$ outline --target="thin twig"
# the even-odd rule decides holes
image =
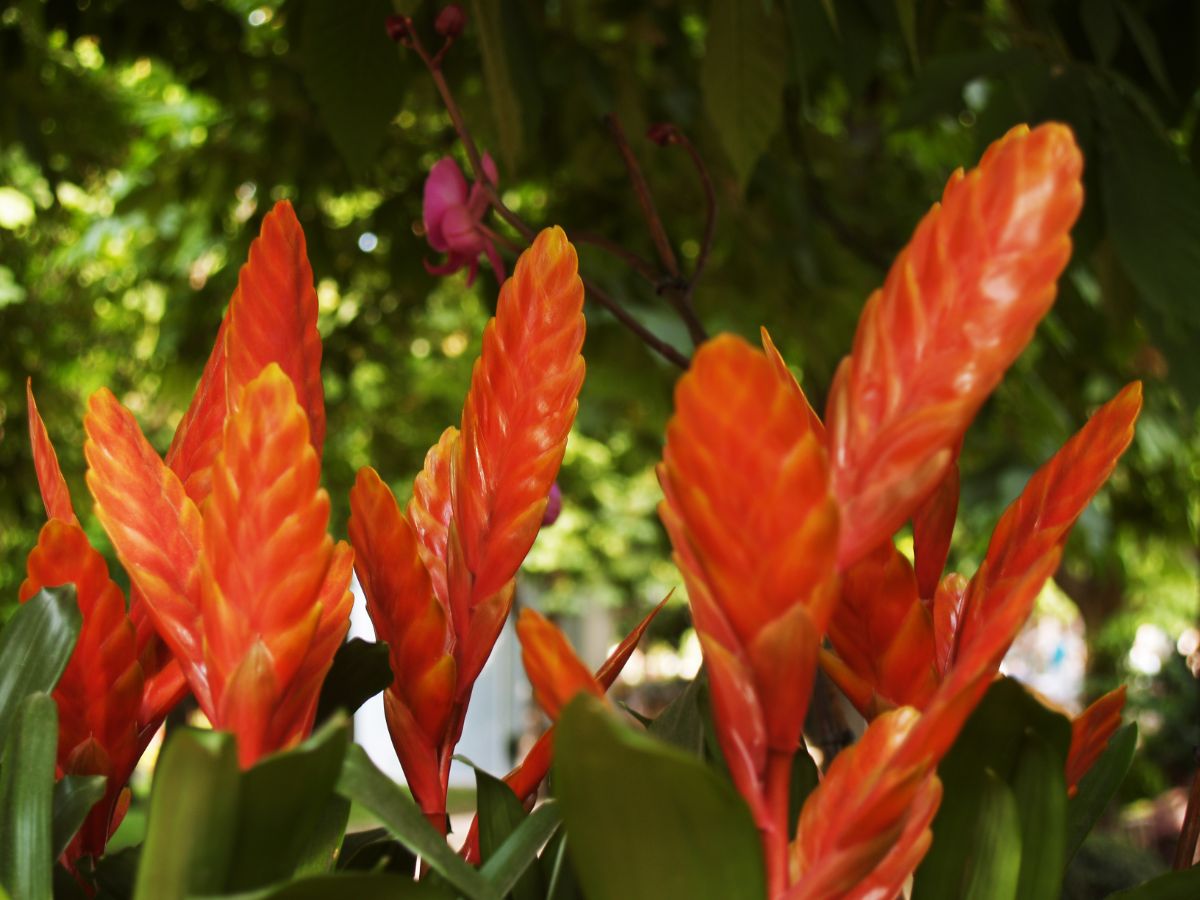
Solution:
[[[569,229],[568,232],[574,242],[592,245],[619,259],[636,272],[646,281],[657,289],[662,284],[659,274],[649,262],[636,253],[609,239],[591,232]]]
[[[637,320],[619,303],[588,278],[582,278],[587,293],[608,310],[628,329],[634,333],[649,347],[669,362],[684,370],[688,369],[690,362],[689,358],[674,347],[656,336]]]
[[[484,170],[482,157],[450,88],[440,68],[441,56],[433,57],[427,52],[409,18],[404,43],[416,53],[430,73],[458,137],[466,152],[471,170],[472,180],[480,184],[491,208],[527,241],[532,241],[537,232],[505,204]],[[648,347],[673,365],[686,370],[690,359],[674,347],[656,336],[610,295],[589,279],[582,278],[587,293],[610,312],[623,325],[643,341]],[[480,227],[488,237],[501,243],[514,252],[520,252],[520,247],[508,238],[480,223]]]
[[[614,114],[610,114],[605,117],[606,124],[628,171],[629,177],[661,261],[667,272],[676,279],[681,275],[677,260],[657,211],[651,194],[637,160],[632,151],[618,117]]]
[[[688,280],[688,296],[690,297],[707,263],[714,239],[717,214],[717,201],[714,186],[707,167],[698,151],[688,137],[681,131],[676,128],[675,139],[690,157],[701,181],[705,197],[706,207],[706,217],[704,231],[699,250],[692,274]]]

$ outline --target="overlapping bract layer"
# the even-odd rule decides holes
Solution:
[[[538,705],[552,721],[557,719],[562,708],[579,693],[584,692],[599,697],[604,697],[604,688],[576,655],[564,635],[556,626],[535,610],[526,608],[521,610],[516,627],[522,650],[522,660]]]
[[[311,444],[307,413],[299,406],[291,379],[274,363],[244,388],[233,412],[225,420],[220,448],[211,466],[212,493],[202,512],[187,494],[183,482],[153,451],[130,414],[104,389],[91,398],[86,419],[88,476],[99,516],[158,629],[182,663],[194,694],[213,726],[234,731],[239,739],[239,759],[245,768],[267,753],[293,745],[310,731],[320,684],[349,623],[351,561],[348,547],[335,547],[326,532],[330,501],[319,485],[319,461]]]
[[[127,614],[124,595],[109,577],[106,564],[81,529],[52,443],[36,405],[31,384],[27,384],[29,427],[36,473],[48,520],[27,560],[27,576],[18,593],[22,603],[42,588],[74,584],[82,623],[74,652],[54,694],[60,717],[57,774],[103,774],[107,779],[106,795],[91,811],[63,857],[70,867],[82,856],[99,856],[124,814],[129,795],[124,787],[148,741],[183,693],[184,686],[178,665],[155,664],[154,647],[157,640],[152,631],[138,632],[133,612]]]
[[[548,496],[560,467],[584,375],[582,292],[575,251],[560,228],[541,232],[501,289],[496,316],[487,324],[459,429],[448,429],[427,455],[406,514],[402,514],[389,490],[372,470],[362,471],[351,496],[351,538],[357,553],[356,565],[378,636],[389,643],[395,680],[384,697],[393,742],[418,802],[432,822],[445,826],[445,798],[450,762],[474,684],[510,611],[515,575],[538,533]]]
[[[839,591],[834,567],[838,532],[838,511],[829,490],[825,453],[798,388],[762,354],[738,338],[723,335],[701,346],[677,388],[659,477],[665,498],[659,509],[684,578],[709,675],[718,738],[736,785],[750,804],[764,836],[770,867],[781,868],[787,839],[786,804],[779,810],[778,788],[768,787],[768,768],[788,767],[798,745],[815,669],[818,644]]]
[[[932,760],[898,761],[920,715],[916,710],[905,707],[885,713],[874,720],[857,743],[837,756],[820,785],[804,803],[792,848],[792,887],[786,895],[787,900],[831,900],[837,898],[897,897],[903,884],[927,851],[933,837],[929,829],[941,799],[941,786]]]
[[[135,629],[127,615],[124,594],[109,577],[106,563],[76,523],[53,517],[40,532],[37,545],[27,559],[27,577],[19,589],[22,603],[43,588],[73,583],[81,616],[81,627],[74,652],[53,693],[59,720],[57,759],[58,775],[101,775],[107,778],[106,793],[89,814],[64,856],[70,866],[81,856],[99,856],[123,815],[129,796],[121,796],[146,743],[139,727],[144,685]]]
[[[892,705],[905,704],[927,707],[935,687],[957,666],[967,647],[986,644],[997,665],[1031,611],[1041,584],[1029,582],[1030,572],[1054,573],[1046,560],[1057,559],[1073,525],[1106,480],[1130,442],[1141,403],[1141,386],[1134,382],[1098,410],[1075,436],[1035,473],[1020,496],[1008,507],[995,528],[984,563],[970,581],[953,573],[943,578],[932,596],[922,593],[910,564],[888,543],[849,568],[842,597],[829,630],[837,657],[825,654],[822,658],[828,672],[867,717]],[[943,524],[937,530],[944,536],[950,529]]]
[[[888,538],[909,518],[947,471],[957,444],[976,411],[1029,340],[1037,324],[1054,301],[1056,280],[1072,254],[1069,233],[1082,205],[1082,158],[1067,127],[1051,123],[1033,129],[1020,125],[990,147],[977,168],[951,177],[940,202],[925,216],[891,268],[882,288],[870,297],[860,319],[851,354],[841,363],[832,386],[826,412],[833,487],[848,526],[842,529],[838,563],[845,569]]]

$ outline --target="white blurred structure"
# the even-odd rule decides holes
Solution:
[[[464,730],[455,752],[493,774],[502,776],[514,765],[513,751],[525,725],[525,715],[530,693],[520,660],[519,644],[510,618],[475,686]],[[354,717],[354,737],[380,769],[399,782],[405,781],[384,718],[382,695],[377,695],[361,707]],[[365,607],[365,600],[356,578],[353,585],[355,600],[351,615],[350,636],[374,641],[376,637]],[[451,785],[474,787],[474,775],[471,768],[455,761],[451,770]]]

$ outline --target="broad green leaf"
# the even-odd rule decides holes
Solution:
[[[1065,863],[1067,792],[1063,761],[1036,732],[1027,731],[1011,785],[1018,811],[1021,843],[1020,866],[1017,896],[1024,900],[1055,900],[1059,897]]]
[[[567,836],[564,829],[560,829],[550,841],[541,856],[540,865],[547,888],[545,896],[546,900],[582,900],[582,894],[569,859]]]
[[[476,767],[476,791],[479,828],[480,859],[486,864],[492,860],[528,817],[526,810],[508,785]],[[541,880],[541,874],[535,866],[523,875],[512,888],[513,900],[538,900],[545,896],[545,888]]]
[[[100,891],[98,895],[102,898],[128,898],[133,896],[142,847],[140,845],[124,848],[115,852],[106,852],[95,865],[95,879]]]
[[[524,895],[534,899],[545,895],[540,889],[540,873],[536,865],[538,852],[561,825],[561,816],[556,802],[548,801],[535,809],[487,859],[480,871],[484,878],[495,888],[497,895],[504,896],[511,892],[514,898],[523,896],[515,890],[519,884],[525,887]]]
[[[347,719],[340,713],[309,739],[293,750],[269,756],[241,775],[237,801],[236,833],[224,888],[229,891],[245,890],[282,880],[290,876],[303,861],[310,839],[320,823],[338,780],[349,741]]]
[[[756,164],[780,126],[782,111],[782,94],[788,70],[785,22],[766,13],[761,4],[739,0],[711,0],[706,50],[701,72],[701,84],[707,112],[717,131],[740,185],[744,188]]]
[[[1098,116],[1103,129],[1101,181],[1109,233],[1119,261],[1145,302],[1138,315],[1147,325],[1158,349],[1166,355],[1174,384],[1183,388],[1193,402],[1200,402],[1200,356],[1194,352],[1200,337],[1200,305],[1195,297],[1200,280],[1200,179],[1181,159],[1175,147],[1123,97],[1099,82],[1093,84]]]
[[[152,786],[146,839],[143,845],[136,879],[135,900],[180,900],[192,894],[218,893],[224,889],[230,863],[236,851],[239,773],[234,736],[223,732],[182,729],[169,738],[158,762]]]
[[[392,9],[387,0],[359,0],[350,4],[339,0],[310,0],[295,6],[300,15],[300,51],[305,85],[334,144],[352,171],[362,172],[374,161],[382,145],[388,125],[399,110],[404,80],[404,61],[412,67],[411,55],[398,55],[398,50],[387,37],[384,24]]]
[[[300,854],[300,861],[295,870],[295,876],[317,875],[331,871],[337,863],[339,850],[342,845],[350,812],[350,802],[339,795],[330,795],[326,801],[315,828],[310,832],[310,836]]]
[[[1037,737],[1047,754],[1063,770],[1071,740],[1071,723],[1063,716],[1046,709],[1017,682],[1004,677],[993,684],[937,770],[944,787],[943,799],[933,823],[933,843],[916,873],[913,896],[920,899],[961,896],[977,851],[975,836],[978,831],[988,772],[1007,784],[1015,786],[1030,735]],[[1037,835],[1036,823],[1030,822],[1029,842],[1047,839]],[[1021,822],[1018,818],[1018,838],[1022,837]]]
[[[405,847],[393,839],[387,828],[377,828],[353,833],[345,834],[337,860],[337,868],[370,871],[384,871],[403,874],[411,874],[416,871],[416,857]]]
[[[335,897],[347,900],[453,900],[455,895],[438,886],[389,873],[366,873],[355,872],[336,875],[322,875],[248,892],[197,897],[192,900],[256,900],[328,900]]]
[[[460,858],[426,819],[414,801],[371,762],[365,751],[356,744],[348,748],[338,787],[339,793],[373,814],[398,840],[421,858],[452,885],[474,900],[493,900],[497,895],[478,872]]]
[[[761,843],[749,811],[739,795],[708,766],[685,753],[621,725],[597,699],[581,695],[565,708],[557,726],[554,783],[570,843],[570,856],[588,900],[658,900],[665,897],[724,900],[765,896]]]
[[[42,900],[51,896],[54,858],[52,819],[57,733],[57,707],[48,693],[34,692],[25,697],[16,709],[5,738],[3,765],[0,775],[0,886],[16,900]]]
[[[59,857],[78,831],[93,806],[105,795],[106,777],[97,775],[91,776],[66,775],[54,785],[52,823],[54,859]]]
[[[1166,873],[1136,887],[1109,895],[1108,900],[1193,900],[1200,895],[1200,866],[1185,870]]]
[[[1121,785],[1131,765],[1137,741],[1137,728],[1135,723],[1128,723],[1114,733],[1105,751],[1081,780],[1076,793],[1068,802],[1065,858],[1069,861],[1075,854],[1102,814]]]
[[[63,587],[44,589],[19,607],[0,634],[0,735],[9,734],[12,719],[24,698],[35,692],[51,692],[65,668],[75,645],[81,622],[74,587],[68,584]]]
[[[697,757],[703,757],[705,745],[705,730],[703,706],[706,692],[706,678],[702,670],[659,715],[647,729],[650,734]]]
[[[322,685],[315,722],[321,724],[339,709],[349,714],[354,713],[367,700],[385,690],[393,679],[388,656],[388,645],[384,642],[371,642],[358,638],[354,638],[340,647]]]
[[[964,889],[961,895],[965,900],[1016,900],[1022,851],[1019,813],[1013,794],[1001,779],[989,770],[985,770],[981,783],[980,802],[972,839],[972,850],[965,873]]]
[[[471,19],[477,31],[483,64],[483,75],[499,138],[501,154],[507,169],[514,170],[523,152],[525,125],[523,103],[517,84],[516,66],[529,63],[513,58],[505,24],[506,16],[513,14],[514,0],[471,0]]]

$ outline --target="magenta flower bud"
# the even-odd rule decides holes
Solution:
[[[551,525],[557,520],[562,511],[563,503],[562,493],[557,481],[552,486],[549,493],[547,505],[545,509],[542,521],[542,527]]]
[[[386,20],[385,25],[388,36],[392,41],[407,46],[411,46],[411,35],[412,21],[409,17],[401,15],[389,15]]]
[[[435,21],[435,29],[438,34],[448,39],[453,40],[460,36],[465,29],[467,18],[466,13],[460,5],[456,3],[444,7],[439,13]]]
[[[647,131],[647,138],[660,146],[666,146],[677,142],[678,138],[678,129],[674,124],[667,122],[662,122],[652,125]]]

